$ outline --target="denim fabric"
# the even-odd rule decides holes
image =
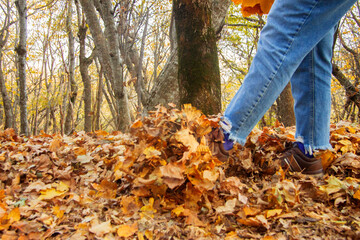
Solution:
[[[333,42],[332,38],[336,24],[357,0],[275,0],[268,17],[267,23],[260,35],[257,52],[248,73],[242,85],[230,103],[225,111],[223,121],[229,126],[230,138],[243,145],[248,135],[262,117],[271,106],[291,79],[293,93],[295,101],[295,111],[297,127],[296,138],[303,143],[308,151],[315,149],[327,149],[331,148],[329,141],[329,132],[331,103],[330,94],[331,72],[331,50]]]

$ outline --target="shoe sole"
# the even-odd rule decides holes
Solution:
[[[302,173],[302,174],[314,177],[323,177],[324,175],[323,171],[319,172],[306,172],[306,169],[305,169],[302,171],[298,171],[294,170],[290,163],[289,159],[285,157],[281,159],[281,166],[287,165],[286,166],[288,167],[286,168],[290,170],[290,172],[295,172],[293,173],[297,172]],[[295,162],[298,164],[296,161]]]

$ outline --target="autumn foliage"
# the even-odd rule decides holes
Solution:
[[[50,135],[44,134],[27,138],[20,137],[11,129],[0,132],[0,232],[3,239],[220,239],[314,239],[318,238],[339,239],[360,237],[360,179],[360,159],[359,154],[360,126],[343,123],[332,126],[331,140],[334,150],[318,153],[326,170],[324,178],[315,178],[303,175],[286,173],[279,167],[278,157],[294,139],[294,129],[281,126],[252,131],[244,148],[237,145],[227,162],[221,162],[212,154],[205,137],[212,129],[218,127],[219,117],[207,117],[191,106],[185,105],[183,110],[160,107],[148,116],[138,120],[132,125],[129,135],[118,132],[109,133],[102,131],[91,133],[78,132],[70,136]]]
[[[269,12],[274,1],[275,0],[231,0],[236,4],[241,4],[242,9],[242,13],[244,17],[247,17],[254,14],[259,14],[261,15],[269,13]]]

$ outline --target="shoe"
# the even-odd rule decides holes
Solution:
[[[229,151],[233,148],[233,141],[228,138],[229,134],[228,133],[224,133],[222,129],[220,128],[213,128],[211,132],[206,136],[209,146],[210,149],[213,155],[217,157],[220,161],[224,162],[228,159],[229,155]]]
[[[292,147],[286,151],[280,159],[281,165],[281,166],[284,170],[288,169],[289,171],[296,172],[300,172],[304,174],[311,175],[315,175],[322,176],[323,174],[323,167],[320,159],[318,159],[314,157],[309,157],[305,155],[303,151],[301,151],[297,143],[294,143]]]

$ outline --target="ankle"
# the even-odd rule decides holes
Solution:
[[[232,150],[231,149],[233,148],[234,142],[231,138],[230,140],[230,133],[226,132],[225,130],[221,128],[222,133],[223,132],[224,137],[223,141],[224,139],[223,146],[226,151]]]
[[[306,150],[304,144],[301,142],[297,142],[299,141],[295,142],[296,145],[305,155],[306,156],[310,158],[314,158],[314,154],[313,156],[312,152]]]

